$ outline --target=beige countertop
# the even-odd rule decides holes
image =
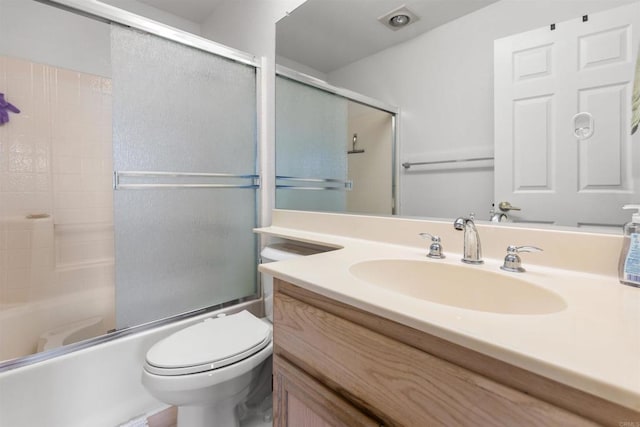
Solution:
[[[484,265],[468,266],[460,263],[460,255],[444,250],[448,257],[443,260],[428,260],[425,248],[363,239],[328,233],[288,227],[275,221],[274,226],[255,230],[260,234],[340,248],[332,251],[259,266],[260,270],[314,292],[428,333],[630,408],[640,411],[640,289],[622,285],[611,275],[587,273],[524,263],[528,272],[521,274],[504,272],[499,269],[501,258],[485,258]],[[500,314],[470,310],[430,302],[372,285],[353,276],[348,269],[359,262],[379,259],[419,260],[423,262],[450,264],[477,270],[484,270],[525,280],[560,295],[567,303],[566,309],[550,314],[524,315]]]

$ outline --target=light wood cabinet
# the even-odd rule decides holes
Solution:
[[[619,426],[621,422],[640,420],[639,413],[419,331],[321,296],[277,279],[274,306],[274,426],[354,426],[365,425],[408,426],[579,426],[605,425]]]
[[[275,398],[274,413],[274,427],[326,427],[340,425],[359,427],[376,427],[380,424],[363,413],[357,408],[322,384],[282,358],[276,356],[274,360],[274,394]]]

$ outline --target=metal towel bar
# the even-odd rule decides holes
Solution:
[[[276,181],[289,181],[305,183],[332,184],[338,184],[333,186],[329,185],[304,185],[294,184],[290,185],[276,184],[276,189],[306,190],[322,190],[345,191],[351,191],[353,186],[353,182],[349,180],[344,180],[328,178],[306,178],[286,176],[276,176]]]
[[[431,165],[440,164],[455,163],[468,162],[479,161],[494,160],[493,156],[488,157],[466,158],[460,159],[456,159],[436,161],[422,162],[408,162],[402,163],[403,168],[408,169],[412,166],[417,165]]]
[[[260,179],[259,175],[247,174],[205,173],[150,171],[114,171],[114,180],[113,184],[114,190],[145,189],[178,189],[187,188],[191,189],[200,188],[232,188],[255,189],[260,188]],[[156,178],[221,178],[251,180],[249,184],[227,184],[205,183],[198,182],[194,183],[182,183],[178,182],[166,183],[159,182],[153,183],[122,183],[123,179],[130,178],[143,178],[141,177]]]

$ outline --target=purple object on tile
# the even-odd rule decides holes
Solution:
[[[6,101],[3,93],[0,93],[0,125],[6,124],[9,120],[9,116],[8,112],[17,113],[21,113],[19,109],[10,103]]]

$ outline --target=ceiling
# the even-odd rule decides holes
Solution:
[[[434,28],[493,3],[498,0],[309,0],[277,23],[277,32],[276,49],[278,55],[308,66],[324,73],[328,73],[355,61],[417,36]],[[402,29],[395,31],[389,29],[376,19],[403,5],[416,14],[420,19]]]
[[[305,65],[326,74],[350,63],[415,37],[434,28],[493,3],[498,0],[308,0],[277,23],[276,49],[278,55]],[[138,0],[139,2],[201,25],[224,0]],[[419,20],[395,32],[378,22],[377,18],[404,5],[418,16]],[[278,1],[276,0],[253,0],[257,1]]]
[[[141,2],[172,14],[186,19],[199,24],[203,23],[205,19],[211,15],[216,7],[223,1],[221,0],[138,0]]]

